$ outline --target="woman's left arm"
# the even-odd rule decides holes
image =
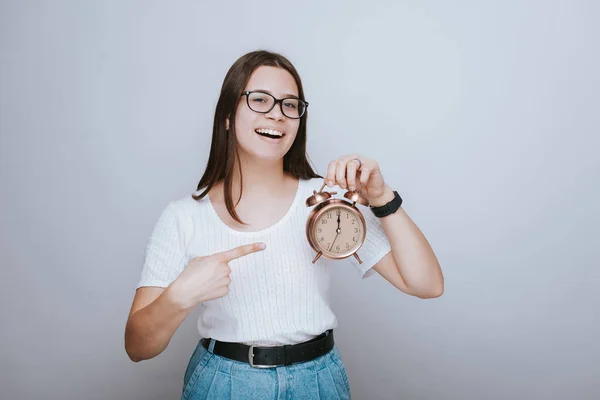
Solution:
[[[421,231],[401,207],[396,212],[380,219],[383,228],[391,244],[391,252],[382,258],[373,268],[377,272],[397,288],[407,294],[422,298],[432,298],[441,296],[444,289],[444,278],[438,261],[429,243]],[[330,187],[336,184],[342,188],[353,191],[360,190],[362,196],[368,200],[371,206],[377,207],[386,204],[394,198],[393,190],[385,183],[377,162],[355,154],[343,156],[331,162],[328,167],[326,182]]]

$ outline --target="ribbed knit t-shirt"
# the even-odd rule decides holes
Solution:
[[[200,336],[225,341],[267,346],[294,344],[309,340],[327,330],[337,327],[337,319],[330,306],[329,292],[332,269],[338,263],[353,267],[363,279],[374,273],[372,267],[392,249],[378,218],[365,206],[356,204],[365,218],[367,229],[365,241],[357,253],[362,261],[362,265],[352,256],[342,260],[331,260],[322,256],[313,264],[316,253],[306,239],[306,224],[310,211],[315,207],[307,207],[304,201],[323,185],[321,177],[299,181],[296,195],[292,205],[284,216],[270,227],[254,232],[235,230],[224,223],[217,214],[208,195],[197,201],[189,195],[169,202],[160,215],[148,240],[140,278],[137,287],[167,287],[175,280],[194,257],[210,255],[243,245],[258,242],[266,242],[267,248],[228,262],[231,269],[229,291],[225,296],[198,304],[200,315],[197,326]],[[335,190],[339,193],[334,198],[343,197],[344,190]]]

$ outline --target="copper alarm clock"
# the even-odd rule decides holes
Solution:
[[[360,195],[360,191],[347,191],[344,195],[344,199],[336,199],[331,197],[338,192],[324,192],[325,182],[318,192],[313,190],[313,195],[306,200],[307,207],[316,207],[311,210],[306,222],[306,235],[309,243],[317,254],[312,263],[316,262],[321,256],[331,259],[338,260],[353,256],[362,264],[357,252],[363,244],[366,237],[366,223],[363,215],[360,210],[356,207],[356,203],[367,206],[369,205],[368,201]]]

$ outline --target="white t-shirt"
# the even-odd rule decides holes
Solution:
[[[337,320],[330,306],[328,294],[332,269],[335,263],[351,263],[363,279],[375,272],[371,268],[392,249],[378,218],[365,206],[357,205],[364,215],[367,226],[366,239],[358,252],[362,265],[352,256],[342,260],[331,260],[321,256],[313,265],[316,254],[306,239],[306,222],[312,207],[307,207],[304,201],[323,185],[321,177],[308,180],[300,180],[294,202],[284,217],[268,228],[254,232],[237,231],[226,225],[215,212],[208,196],[197,202],[189,195],[169,203],[162,212],[147,243],[144,262],[138,287],[148,286],[167,287],[176,279],[193,257],[212,254],[255,242],[266,242],[266,249],[229,262],[231,269],[229,291],[226,296],[199,304],[200,314],[197,326],[201,337],[209,337],[224,341],[269,346],[299,343],[313,338],[328,329],[337,327]],[[343,196],[344,191],[337,189],[336,198]]]

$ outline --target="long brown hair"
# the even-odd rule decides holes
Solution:
[[[225,76],[215,111],[211,147],[206,169],[197,186],[197,192],[206,187],[204,193],[191,195],[195,200],[199,200],[206,196],[213,186],[220,180],[224,180],[224,197],[227,210],[234,220],[245,225],[235,211],[235,206],[239,203],[243,189],[243,183],[241,184],[240,196],[234,206],[232,196],[234,160],[238,160],[238,168],[241,182],[243,182],[238,148],[235,130],[235,117],[238,101],[252,73],[260,66],[270,66],[282,68],[289,72],[293,77],[298,87],[300,99],[305,100],[301,79],[295,68],[289,60],[280,54],[263,50],[259,50],[243,55],[233,64]],[[306,154],[306,139],[307,111],[300,120],[297,135],[289,151],[284,155],[283,164],[284,171],[299,179],[324,178],[314,172]],[[226,128],[226,119],[229,119],[229,129]]]

